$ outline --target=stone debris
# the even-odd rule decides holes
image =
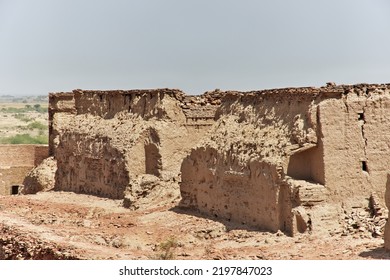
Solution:
[[[65,250],[61,248],[56,244],[41,241],[31,234],[22,234],[15,229],[15,228],[3,225],[0,224],[0,260],[68,260],[77,259],[77,258]]]
[[[380,205],[374,192],[369,199],[369,207],[365,208],[358,208],[354,209],[350,212],[344,211],[344,228],[342,232],[342,236],[351,235],[355,235],[370,236],[376,238],[383,238],[387,217],[388,210]]]

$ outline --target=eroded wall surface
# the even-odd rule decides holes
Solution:
[[[209,135],[182,163],[182,180],[181,184],[182,206],[195,208],[203,212],[225,219],[273,231],[280,229],[292,232],[294,214],[293,209],[301,204],[297,199],[292,199],[295,190],[292,181],[302,179],[307,180],[310,185],[317,186],[317,182],[323,183],[322,155],[317,149],[317,115],[316,104],[320,101],[319,92],[309,89],[288,89],[284,90],[243,93],[231,92],[226,94],[217,113],[218,120]],[[290,181],[286,180],[287,173],[291,176]],[[325,188],[319,183],[318,188]],[[290,157],[294,159],[289,164]]]
[[[170,182],[180,182],[181,206],[191,208],[216,218],[273,231],[281,230],[293,234],[328,227],[331,232],[339,223],[339,212],[341,207],[365,207],[369,196],[374,191],[383,200],[387,173],[390,167],[389,85],[369,85],[337,86],[330,84],[320,88],[292,88],[246,92],[223,92],[218,90],[198,96],[186,96],[181,91],[169,89],[118,91],[97,91],[75,90],[69,93],[51,94],[49,111],[50,127],[50,153],[57,159],[56,189],[85,193],[114,198],[124,198],[131,202],[144,195],[147,189],[168,188]]]
[[[390,153],[388,147],[390,141],[389,103],[390,94],[390,85],[373,85],[335,86],[330,84],[321,88],[302,88],[271,90],[244,93],[232,92],[225,94],[216,116],[218,120],[208,135],[191,153],[182,163],[181,205],[198,209],[204,213],[265,229],[275,231],[280,229],[291,234],[329,225],[329,220],[335,221],[332,226],[338,226],[337,212],[342,204],[345,207],[367,206],[367,200],[372,192],[376,192],[383,200],[387,171],[390,167]],[[325,204],[334,208],[323,211]]]
[[[385,243],[384,245],[387,250],[390,250],[390,223],[389,218],[388,216],[387,221],[385,226],[384,239]],[[390,174],[388,174],[387,177],[386,189],[385,194],[385,200],[386,206],[389,210],[390,208]]]
[[[131,186],[131,181],[144,174],[154,175],[162,180],[170,180],[179,176],[181,162],[188,152],[208,130],[214,122],[214,116],[217,104],[211,104],[214,99],[218,100],[218,92],[207,93],[201,96],[188,97],[178,90],[161,89],[157,90],[109,91],[88,91],[76,90],[71,93],[50,94],[50,116],[51,136],[50,140],[51,150],[57,161],[56,189],[91,194],[113,198],[124,198],[126,192]]]
[[[367,197],[370,192],[376,192],[383,200],[387,176],[390,165],[390,152],[389,148],[390,138],[390,91],[388,86],[362,85],[351,87],[345,87],[342,98],[338,99],[324,100],[319,107],[319,119],[322,128],[325,169],[325,185],[332,189],[332,200],[345,201],[348,196],[352,198],[360,194]]]

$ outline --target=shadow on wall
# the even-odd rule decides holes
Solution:
[[[147,143],[149,144],[145,144],[145,173],[148,174],[154,175],[158,177],[160,176],[160,172],[162,168],[162,160],[161,155],[158,148],[156,144],[152,143]]]
[[[318,147],[312,147],[303,151],[292,154],[290,157],[287,169],[287,175],[297,180],[304,180],[310,182],[324,184],[324,170],[322,164],[319,163],[323,161],[319,153]]]
[[[145,169],[145,174],[155,175],[155,176],[159,177],[162,169],[162,157],[159,150],[160,142],[160,138],[156,130],[152,128],[148,128],[148,138],[147,136],[144,143]]]

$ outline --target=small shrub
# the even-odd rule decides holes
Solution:
[[[167,241],[160,243],[159,248],[161,252],[158,256],[158,259],[165,260],[172,260],[174,257],[173,253],[174,249],[178,247],[178,243],[175,237],[171,236]]]
[[[27,128],[31,130],[35,129],[42,130],[48,129],[48,126],[41,123],[37,121],[35,121],[33,122],[28,124],[27,127]]]
[[[20,120],[24,122],[29,122],[33,119],[27,117],[22,113],[17,113],[13,115],[15,118]]]

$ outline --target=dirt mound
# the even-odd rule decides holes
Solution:
[[[28,173],[23,183],[23,187],[21,190],[21,194],[34,194],[41,191],[46,191],[54,188],[55,179],[55,175],[57,168],[57,161],[52,157],[48,157],[50,158],[45,159],[41,164]]]
[[[64,249],[59,247],[58,244],[42,241],[35,235],[29,232],[21,231],[14,227],[0,224],[0,260],[49,260],[67,260],[78,259]]]
[[[153,175],[144,174],[139,176],[135,179],[130,182],[130,186],[127,189],[123,203],[124,207],[134,210],[139,209],[146,209],[152,207],[160,207],[168,205],[173,205],[177,204],[180,199],[180,193],[179,186],[177,182],[178,178],[163,180]]]

